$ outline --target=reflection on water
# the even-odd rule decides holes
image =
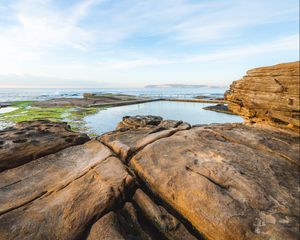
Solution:
[[[208,106],[213,104],[202,103],[182,102],[159,101],[155,102],[152,102],[132,105],[108,108],[108,109],[101,111],[94,115],[91,115],[85,118],[88,126],[91,130],[91,132],[99,134],[114,130],[117,124],[121,121],[123,116],[130,115],[157,115],[162,117],[165,119],[180,120],[185,121],[193,125],[196,124],[223,123],[242,122],[242,118],[238,116],[215,112],[202,109],[204,107]]]

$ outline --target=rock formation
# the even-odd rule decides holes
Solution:
[[[152,240],[156,239],[181,240],[207,239],[212,240],[267,240],[299,240],[299,195],[300,137],[298,132],[261,124],[219,124],[192,126],[181,121],[165,120],[156,116],[127,116],[118,124],[117,129],[89,141],[87,136],[72,132],[67,125],[42,121],[26,122],[0,132],[1,142],[0,155],[2,170],[0,174],[0,240],[21,239],[39,239],[138,240]],[[233,108],[245,114],[247,106],[257,106],[243,98],[243,107],[235,108],[236,102],[232,103]],[[229,91],[233,99],[238,96],[240,90],[234,87]],[[280,74],[295,72],[291,70],[280,70]],[[289,113],[282,108],[283,113],[278,116],[284,116]],[[250,119],[254,121],[262,121],[259,117]],[[261,108],[257,108],[257,117],[261,112]],[[264,69],[264,76],[271,75]],[[272,66],[269,70],[274,74]],[[257,95],[262,96],[259,89]]]
[[[293,62],[291,63],[279,64],[274,66],[257,68],[248,71],[246,76],[244,76],[241,80],[233,82],[225,96],[229,103],[228,108],[251,122],[263,122],[282,127],[288,125],[298,131],[300,126],[300,106],[299,102],[300,96],[300,75],[299,70],[300,66],[300,62]]]
[[[89,140],[89,137],[85,134],[81,134],[71,131],[70,127],[65,123],[56,123],[44,120],[45,121],[23,122],[19,123],[12,127],[0,132],[0,171],[21,165],[25,163],[48,154],[54,153],[67,147],[83,143]]]

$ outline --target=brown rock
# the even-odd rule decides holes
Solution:
[[[148,240],[157,239],[156,237],[152,237],[154,233],[150,230],[149,232],[149,226],[146,225],[139,220],[138,213],[136,209],[131,202],[126,202],[123,208],[118,211],[118,218],[123,228],[123,231],[126,236],[126,239],[131,239]]]
[[[89,138],[86,134],[82,134],[71,131],[70,127],[65,123],[56,123],[48,121],[34,121],[30,122],[22,122],[15,125],[15,127],[8,128],[0,132],[0,171],[18,166],[30,161],[46,155],[57,152],[62,149],[83,143],[89,140]]]
[[[226,124],[226,125],[198,127],[178,132],[167,138],[160,139],[146,146],[131,159],[130,165],[138,176],[146,183],[153,192],[191,223],[194,227],[208,239],[299,239],[299,201],[298,184],[299,174],[296,156],[299,152],[299,136],[292,133],[277,132],[267,129],[260,129],[239,124]]]
[[[293,62],[291,63],[280,64],[268,67],[263,67],[250,70],[247,73],[241,80],[233,82],[229,91],[226,92],[225,96],[229,103],[228,108],[251,122],[266,122],[266,123],[282,127],[288,126],[294,128],[299,132],[300,122],[300,106],[299,102],[300,98],[300,76],[299,72],[300,62]]]
[[[167,211],[164,207],[157,205],[141,190],[137,189],[133,197],[133,199],[140,209],[144,217],[147,218],[166,239],[175,240],[196,240],[197,238],[190,234],[183,224]]]
[[[190,128],[190,125],[181,121],[162,120],[158,117],[152,116],[147,116],[145,120],[142,120],[139,115],[134,117],[125,117],[125,123],[122,122],[118,124],[119,127],[123,124],[127,126],[111,132],[104,134],[100,137],[98,139],[113,150],[124,161],[132,154],[142,148],[148,144],[157,140],[157,139],[164,138],[170,136],[176,132],[179,131]]]
[[[121,233],[121,227],[118,219],[116,214],[114,212],[110,212],[104,216],[95,223],[93,225],[87,238],[87,240],[125,240]]]
[[[127,128],[136,128],[150,126],[158,126],[163,119],[161,117],[157,116],[147,115],[149,116],[142,116],[138,115],[136,116],[127,116],[123,117],[122,122],[119,123],[116,129]]]
[[[156,239],[150,237],[143,229],[139,222],[136,211],[132,204],[130,202],[126,202],[123,208],[118,211],[117,213],[113,212],[108,213],[92,225],[91,229],[88,235],[87,240],[117,240],[122,239],[131,240],[135,239],[142,240],[149,240]]]
[[[1,189],[0,200],[1,211],[0,218],[0,239],[76,239],[82,235],[88,225],[93,219],[97,219],[109,211],[125,197],[126,193],[133,186],[133,179],[128,173],[125,166],[116,158],[111,156],[110,150],[95,140],[80,146],[71,147],[54,154],[33,161],[17,168],[5,171],[0,174]]]

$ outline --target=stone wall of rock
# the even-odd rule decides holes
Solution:
[[[300,122],[300,107],[299,103],[300,93],[300,85],[299,62],[292,62],[266,67],[257,68],[247,71],[247,75],[240,80],[233,82],[228,91],[226,92],[225,97],[229,102],[228,106],[231,111],[240,115],[251,122],[262,122],[282,127],[288,126],[299,130]]]

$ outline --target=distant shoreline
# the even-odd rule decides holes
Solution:
[[[163,88],[161,89],[168,88],[224,88],[224,86],[216,86],[202,85],[198,85],[182,84],[161,84],[157,85],[147,85],[143,88]]]

